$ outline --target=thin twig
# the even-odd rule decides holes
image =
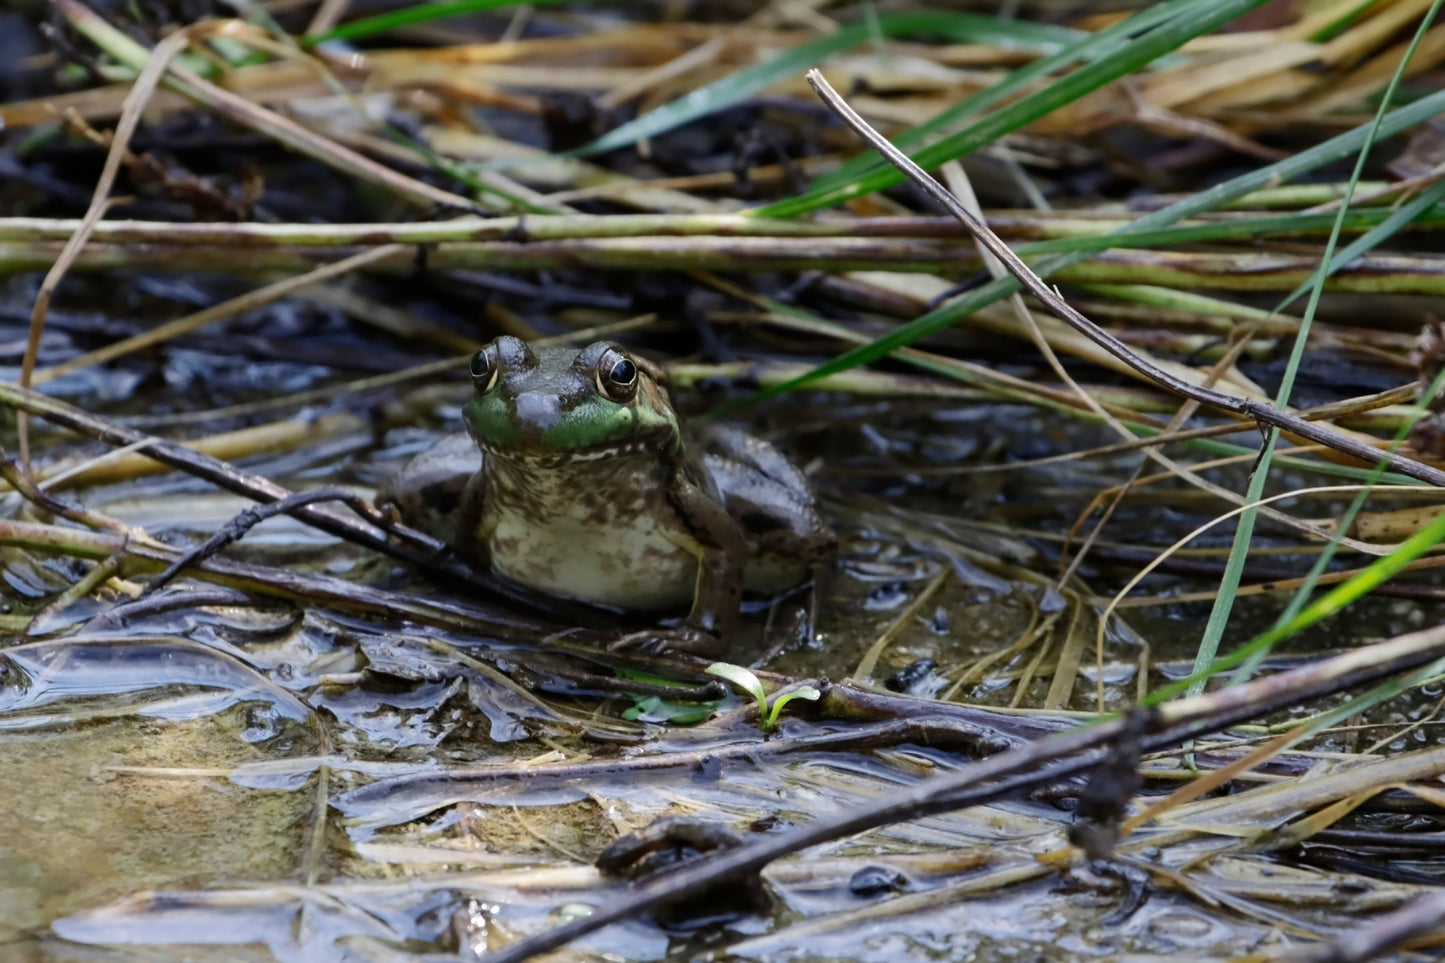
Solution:
[[[1004,263],[1021,285],[1055,315],[1152,382],[1180,396],[1217,409],[1244,416],[1260,424],[1276,427],[1352,456],[1367,465],[1383,463],[1394,471],[1438,487],[1445,487],[1445,472],[1389,451],[1379,450],[1361,441],[1283,411],[1262,400],[1250,399],[1195,385],[1174,376],[1139,355],[1113,335],[1082,315],[1039,277],[989,228],[977,220],[954,196],[859,116],[814,68],[806,77],[820,97],[849,127],[901,171],[915,185],[967,227],[982,246]]]
[[[94,229],[114,201],[109,196],[126,153],[129,141],[139,123],[143,109],[163,76],[172,58],[189,44],[192,32],[189,28],[177,31],[157,44],[126,98],[102,172],[95,186],[90,205],[85,216],[47,272],[34,303],[26,350],[23,358],[19,383],[23,387],[29,387],[36,362],[50,302],[61,280],[78,257]],[[20,471],[27,476],[30,471],[28,416],[22,410],[17,419]]]
[[[294,121],[213,84],[181,66],[170,65],[166,85],[187,98],[209,107],[230,120],[263,133],[285,146],[366,182],[376,184],[401,198],[424,208],[434,207],[480,213],[481,208],[470,199],[441,189],[404,175],[336,143],[319,136]],[[52,0],[57,9],[79,31],[119,60],[132,66],[148,52],[76,0]]]
[[[316,284],[344,274],[407,250],[399,245],[382,245],[284,280],[252,290],[242,295],[105,346],[55,365],[38,373],[32,381],[37,385],[79,369],[106,362],[196,330],[204,326],[260,307]]]

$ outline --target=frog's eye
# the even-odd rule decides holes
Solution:
[[[601,360],[597,368],[599,390],[610,399],[621,402],[629,400],[635,395],[638,383],[638,370],[634,362],[618,352],[610,351]]]
[[[487,392],[496,384],[499,367],[494,351],[489,347],[478,351],[471,360],[470,367],[470,373],[474,386],[478,392]]]

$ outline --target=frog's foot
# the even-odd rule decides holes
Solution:
[[[612,650],[634,650],[649,654],[659,654],[669,651],[682,652],[706,658],[720,657],[727,651],[727,641],[719,634],[695,625],[682,625],[674,627],[654,628],[628,634],[611,643],[608,648]]]
[[[381,515],[382,526],[389,529],[404,524],[404,520],[400,508],[395,501],[383,501],[378,497],[372,502]]]

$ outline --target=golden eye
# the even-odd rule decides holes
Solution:
[[[618,352],[609,351],[598,364],[598,387],[603,394],[615,401],[628,401],[635,395],[638,383],[638,370],[634,362]]]
[[[499,369],[494,349],[491,345],[476,352],[471,360],[470,367],[470,373],[475,389],[480,393],[484,393],[490,390],[496,383]]]

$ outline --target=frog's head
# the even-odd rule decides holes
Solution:
[[[559,347],[534,349],[515,337],[503,336],[486,345],[471,360],[471,373],[476,395],[464,408],[464,419],[471,435],[483,451],[504,457],[561,457],[581,460],[632,453],[674,451],[680,443],[679,425],[664,389],[643,365],[614,344],[599,341],[580,350]]]

